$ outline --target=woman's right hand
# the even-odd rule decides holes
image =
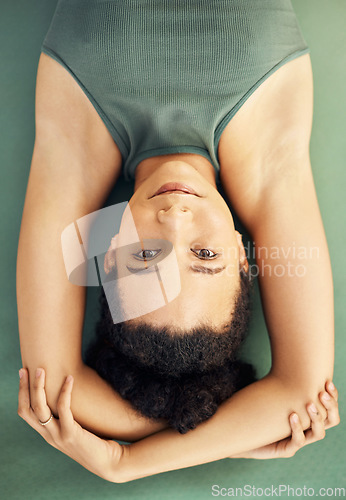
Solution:
[[[325,386],[326,391],[319,393],[319,398],[322,404],[327,410],[327,417],[324,421],[321,416],[317,411],[313,403],[309,403],[306,407],[311,420],[311,427],[304,432],[299,417],[296,413],[292,413],[289,417],[289,421],[292,432],[290,437],[253,450],[232,456],[229,458],[244,458],[261,459],[288,458],[294,456],[298,450],[307,445],[320,440],[324,438],[326,430],[339,424],[340,420],[338,406],[338,392],[333,383],[328,381]]]
[[[20,383],[18,403],[18,414],[52,446],[64,453],[90,471],[106,480],[117,482],[115,475],[125,447],[112,440],[104,440],[84,429],[74,420],[70,407],[73,383],[73,379],[70,375],[63,384],[58,401],[58,412],[59,418],[54,418],[51,411],[46,402],[45,383],[45,373],[43,369],[38,369],[34,384],[34,391],[30,395],[29,386],[29,374],[27,369],[20,369]]]

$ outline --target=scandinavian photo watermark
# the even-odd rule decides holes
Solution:
[[[249,240],[244,246],[244,250],[240,255],[240,264],[244,263],[246,258],[247,264],[247,273],[250,279],[267,276],[279,278],[286,277],[294,278],[292,277],[302,278],[307,274],[310,262],[316,263],[320,258],[320,248],[316,246],[309,247],[298,245],[293,241],[289,246],[256,246],[254,242],[250,243]],[[216,247],[212,249],[217,255],[221,255],[227,264],[225,274],[229,277],[233,277],[237,275],[238,269],[238,247]]]

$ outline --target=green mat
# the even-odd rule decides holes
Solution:
[[[336,359],[334,380],[340,392],[341,425],[327,432],[326,439],[300,450],[294,458],[264,461],[248,460],[224,460],[184,470],[171,472],[119,485],[105,482],[46,444],[17,414],[18,370],[21,366],[17,322],[15,287],[15,270],[17,246],[22,212],[34,141],[34,96],[36,72],[42,41],[50,23],[57,0],[2,0],[0,6],[0,85],[1,109],[0,113],[1,265],[1,368],[0,389],[1,399],[0,492],[1,498],[15,500],[22,498],[30,500],[91,499],[207,499],[212,497],[212,485],[229,488],[249,486],[242,495],[249,498],[260,496],[279,496],[279,490],[269,491],[259,489],[283,486],[293,488],[289,492],[281,493],[281,497],[303,496],[305,485],[306,496],[318,495],[335,498],[339,495],[332,488],[346,488],[345,413],[344,405],[346,365],[345,314],[345,272],[341,260],[346,242],[344,217],[345,213],[346,159],[345,123],[346,111],[345,85],[346,75],[346,0],[294,0],[293,3],[305,37],[310,47],[314,76],[314,92],[315,108],[311,147],[311,155],[317,192],[331,254],[335,284],[336,330]],[[255,363],[262,375],[269,367],[269,346],[257,292],[251,332],[246,348],[246,357]],[[85,335],[90,336],[97,318],[95,301],[99,291],[89,289]],[[112,193],[109,204],[129,199],[133,186],[122,181]]]

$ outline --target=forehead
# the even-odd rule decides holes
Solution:
[[[149,322],[154,326],[160,327],[165,326],[184,329],[190,329],[202,323],[216,326],[227,321],[231,313],[228,300],[222,304],[219,299],[218,303],[209,304],[202,300],[197,300],[193,297],[187,297],[179,296],[178,298],[163,307],[143,316],[145,321]]]
[[[232,306],[236,298],[239,287],[239,280],[231,280],[226,277],[220,279],[215,276],[202,276],[191,279],[184,279],[184,273],[181,276],[181,289],[179,294],[174,299],[167,303],[159,300],[160,290],[148,287],[144,290],[146,295],[145,299],[149,304],[158,305],[152,310],[142,308],[140,317],[154,326],[162,327],[163,325],[172,326],[178,328],[183,326],[184,329],[191,328],[201,323],[210,324],[216,326],[229,320],[230,315],[232,311]],[[120,300],[125,313],[129,312],[133,306],[138,310],[139,304],[133,304],[134,298],[133,289],[120,280],[118,283]]]

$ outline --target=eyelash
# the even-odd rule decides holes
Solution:
[[[145,249],[133,254],[132,254],[135,259],[142,261],[149,261],[153,259],[158,255],[161,253],[161,249]],[[149,257],[142,257],[138,254],[140,254],[143,252],[157,252],[154,256],[147,258]]]
[[[204,249],[196,250],[190,249],[199,259],[204,260],[211,260],[217,257],[219,254],[212,251],[213,250],[202,248]],[[198,254],[196,253],[200,251],[207,251],[213,253],[213,255],[211,256],[206,257],[202,257],[197,255]]]
[[[160,249],[156,250],[149,249],[145,249],[133,254],[132,254],[134,258],[138,259],[136,260],[145,261],[143,260],[149,261],[155,258],[161,251]],[[211,260],[217,257],[219,254],[212,251],[213,250],[202,248],[204,249],[196,250],[192,249],[190,249],[199,259],[204,260]],[[155,255],[149,258],[143,257],[139,255],[143,252],[157,252]],[[213,253],[213,255],[205,257],[201,256],[200,256],[196,253],[206,251]]]

